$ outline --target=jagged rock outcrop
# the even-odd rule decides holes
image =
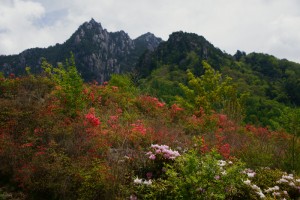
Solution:
[[[162,42],[162,39],[160,38],[158,38],[153,34],[149,32],[147,33],[142,35],[135,39],[134,41],[137,49],[140,49],[145,48],[149,50],[150,51],[154,51],[158,45]]]
[[[55,65],[58,62],[62,62],[70,56],[70,52],[73,52],[78,70],[86,81],[90,81],[95,80],[99,82],[107,81],[110,77],[111,74],[118,73],[116,74],[132,71],[140,56],[147,50],[152,51],[157,47],[162,40],[150,33],[147,33],[133,40],[123,31],[113,32],[109,32],[93,19],[88,22],[86,22],[80,26],[76,32],[64,43],[46,48],[36,48],[26,50],[18,55],[8,56],[0,56],[0,69],[5,75],[12,73],[19,75],[24,74],[26,66],[30,66],[33,73],[37,73],[41,72],[41,58],[44,57],[51,63]]]

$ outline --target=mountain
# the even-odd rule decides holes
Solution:
[[[220,71],[224,77],[228,76],[232,78],[235,85],[240,93],[248,93],[248,97],[246,103],[245,122],[267,126],[275,129],[280,127],[279,121],[285,108],[288,107],[300,106],[300,64],[289,61],[285,59],[279,59],[271,55],[260,53],[246,53],[238,50],[235,55],[230,55],[215,47],[203,37],[193,33],[179,32],[172,33],[167,41],[161,43],[154,51],[144,53],[139,60],[136,69],[140,79],[140,87],[147,93],[159,97],[159,99],[168,103],[176,102],[177,96],[184,96],[179,84],[188,84],[188,79],[186,71],[189,70],[197,76],[203,75],[204,71],[202,61],[206,61],[216,70]]]
[[[156,96],[161,100],[167,103],[175,103],[178,96],[184,97],[180,84],[188,85],[187,69],[197,76],[201,76],[204,72],[202,61],[206,61],[211,66],[222,73],[223,77],[230,76],[240,93],[248,93],[249,97],[246,103],[245,122],[275,128],[280,128],[279,120],[282,116],[283,110],[287,107],[291,108],[300,106],[300,64],[283,59],[279,59],[271,55],[260,53],[246,53],[238,50],[235,55],[228,54],[213,45],[202,36],[192,33],[188,33],[180,31],[172,33],[167,41],[163,41],[151,33],[147,33],[133,40],[124,31],[110,32],[102,28],[101,24],[92,19],[80,26],[76,32],[64,43],[46,48],[36,48],[26,50],[18,55],[0,56],[0,70],[6,75],[13,73],[17,75],[25,74],[25,66],[30,66],[32,74],[41,72],[41,58],[45,57],[52,65],[63,61],[70,56],[70,52],[74,53],[77,67],[85,81],[94,81],[103,82],[109,80],[111,74],[120,74],[128,72],[134,72],[134,80],[145,93]]]
[[[41,72],[41,58],[44,57],[51,63],[55,65],[58,62],[62,62],[70,56],[70,52],[74,53],[76,63],[78,70],[86,81],[90,81],[94,80],[101,82],[109,80],[111,74],[132,71],[137,62],[139,57],[146,51],[153,51],[163,40],[150,33],[147,33],[133,40],[124,31],[110,32],[102,28],[101,24],[92,19],[88,22],[86,22],[80,26],[76,32],[64,43],[46,48],[35,48],[26,50],[18,55],[4,56],[0,56],[0,71],[4,72],[5,76],[11,73],[18,75],[25,74],[25,66],[30,66],[32,74]]]
[[[226,60],[233,58],[231,56],[223,52],[219,49],[215,47],[208,41],[202,36],[192,33],[186,33],[181,31],[179,32],[175,32],[170,35],[168,41],[163,42],[159,45],[155,51],[148,52],[141,57],[137,66],[139,72],[142,77],[148,76],[152,70],[157,68],[160,64],[178,65],[184,72],[187,68],[187,56],[190,52],[194,52],[199,60],[206,60],[215,67],[226,64]]]

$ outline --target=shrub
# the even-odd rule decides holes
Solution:
[[[164,176],[152,177],[153,179],[146,178],[142,179],[136,177],[133,181],[133,187],[132,198],[145,199],[234,199],[296,199],[300,196],[300,179],[292,174],[288,174],[279,170],[273,170],[269,168],[262,168],[256,171],[246,168],[244,163],[236,159],[232,160],[220,160],[221,156],[214,151],[201,155],[194,150],[190,150],[175,159],[173,163],[164,163]],[[149,158],[155,160],[157,155],[152,151],[148,153]],[[164,157],[163,154],[158,154]]]
[[[156,180],[152,180],[151,184],[140,184],[136,186],[137,190],[136,197],[143,199],[221,199],[237,197],[239,196],[239,188],[243,185],[241,177],[245,175],[241,174],[244,165],[240,162],[236,162],[219,160],[221,156],[214,152],[209,153],[205,155],[201,155],[192,150],[191,150],[186,153],[176,158],[173,164],[171,163],[165,165],[165,176]]]
[[[75,64],[75,59],[72,53],[70,60],[66,60],[65,66],[60,63],[55,69],[51,64],[47,63],[46,60],[43,60],[42,67],[48,75],[50,79],[56,83],[57,89],[55,92],[56,95],[60,101],[64,108],[64,112],[69,114],[73,117],[77,115],[77,112],[85,107],[83,92],[83,80],[77,70]]]

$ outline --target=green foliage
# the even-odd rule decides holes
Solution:
[[[300,135],[300,126],[299,128],[300,120],[300,110],[299,108],[295,108],[291,109],[287,108],[284,110],[284,114],[281,119],[283,126],[287,132],[288,131],[291,135],[292,133],[292,137],[291,144],[289,150],[291,170],[298,171],[300,170],[300,159],[298,155],[299,155],[300,151],[299,141]]]
[[[256,96],[252,96],[247,99],[246,103],[245,103],[247,108],[246,109],[245,122],[255,124],[261,126],[267,127],[273,130],[279,130],[283,128],[283,124],[281,123],[281,119],[284,115],[284,111],[287,107],[280,103],[274,100],[270,100],[263,98],[259,98]]]
[[[69,61],[67,58],[65,65],[60,63],[56,69],[44,59],[42,63],[42,67],[51,80],[55,82],[59,88],[57,92],[57,96],[61,101],[65,103],[65,108],[64,112],[68,112],[71,116],[75,116],[76,112],[84,108],[85,104],[83,100],[83,93],[82,95],[83,87],[83,81],[78,72],[76,68],[75,63],[74,55],[72,53]]]
[[[166,178],[154,180],[153,184],[147,187],[143,186],[137,190],[141,192],[136,195],[143,199],[227,199],[239,197],[239,189],[243,184],[241,179],[245,176],[241,174],[243,168],[243,164],[239,162],[232,163],[230,164],[225,161],[219,160],[220,156],[214,152],[204,155],[200,155],[192,150],[177,158],[174,164],[166,166]]]
[[[146,79],[140,80],[140,87],[142,92],[158,97],[167,103],[171,104],[171,103],[175,102],[177,94],[178,95],[183,95],[182,91],[179,86],[180,81],[181,82],[185,82],[186,80],[186,75],[180,70],[178,66],[177,66],[164,65],[152,71],[151,75]]]
[[[196,153],[190,153],[178,161],[174,167],[169,167],[166,172],[168,176],[167,182],[174,187],[171,191],[172,196],[178,199],[185,199],[190,198],[197,199],[201,199],[205,198],[210,199],[225,199],[225,193],[226,189],[230,191],[226,195],[230,196],[235,195],[234,193],[230,194],[230,192],[236,192],[236,187],[242,182],[236,179],[240,178],[239,174],[241,171],[241,166],[230,167],[230,170],[228,170],[226,175],[222,176],[220,167],[218,163],[217,157],[213,155],[206,155],[202,158],[197,157]]]
[[[122,92],[124,92],[132,94],[132,97],[138,94],[139,91],[138,90],[131,79],[132,78],[128,75],[125,75],[113,74],[110,79],[109,84],[111,86],[115,86],[119,88]]]
[[[179,102],[189,108],[193,110],[200,110],[200,108],[204,108],[204,111],[208,113],[212,111],[212,110],[225,113],[234,119],[240,118],[242,114],[242,98],[246,95],[242,95],[241,97],[238,96],[236,87],[231,83],[232,79],[228,77],[224,79],[221,73],[214,70],[207,62],[203,62],[205,73],[200,77],[195,77],[193,73],[189,69],[187,73],[188,77],[188,86],[181,84],[180,85],[185,94],[185,98],[178,98]]]
[[[78,199],[83,200],[97,199],[101,199],[106,198],[108,193],[109,195],[110,182],[108,181],[107,180],[109,173],[101,161],[96,159],[96,160],[91,163],[90,166],[87,166],[86,169],[80,169],[79,174],[81,178],[80,187],[79,185],[78,194]]]
[[[253,75],[256,72],[260,79],[266,81],[265,85],[266,89],[265,97],[267,97],[270,99],[274,99],[279,102],[289,106],[292,104],[299,105],[299,89],[299,77],[300,71],[299,64],[293,63],[284,59],[280,60],[272,56],[264,54],[252,53],[244,57],[244,64],[251,69]]]
[[[300,109],[298,108],[285,108],[284,113],[285,114],[281,116],[281,122],[282,122],[285,129],[290,133],[298,137],[300,137],[300,126],[299,128],[300,120]]]
[[[260,168],[256,170],[245,168],[245,164],[235,159],[234,161],[228,160],[220,160],[220,156],[213,151],[206,154],[200,154],[194,150],[190,150],[176,159],[174,163],[165,165],[165,176],[152,180],[150,184],[146,181],[139,180],[135,180],[133,189],[137,198],[146,199],[276,199],[280,197],[287,199],[295,199],[299,197],[300,193],[299,189],[300,181],[299,177],[289,174],[277,169],[264,168]]]
[[[300,184],[297,180],[300,177],[297,177],[292,174],[287,174],[287,173],[277,169],[264,168],[260,168],[254,171],[250,169],[245,169],[244,173],[248,174],[248,179],[243,181],[245,182],[244,190],[245,194],[251,199],[278,199],[282,198],[289,199],[296,199],[300,197],[300,193],[298,188]]]

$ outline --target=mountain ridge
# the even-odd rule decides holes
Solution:
[[[56,65],[57,62],[62,62],[73,52],[78,69],[82,76],[87,81],[91,81],[95,80],[99,82],[103,82],[109,80],[111,74],[118,73],[125,73],[132,70],[140,55],[146,50],[153,51],[162,40],[153,34],[149,33],[142,35],[135,39],[131,39],[125,31],[109,32],[102,27],[101,23],[96,22],[93,18],[88,22],[84,22],[64,43],[51,46],[47,48],[33,48],[25,50],[18,55],[0,56],[0,69],[6,76],[11,73],[18,75],[21,75],[25,73],[25,67],[30,65],[32,73],[41,73],[41,58],[44,57],[52,64]]]

